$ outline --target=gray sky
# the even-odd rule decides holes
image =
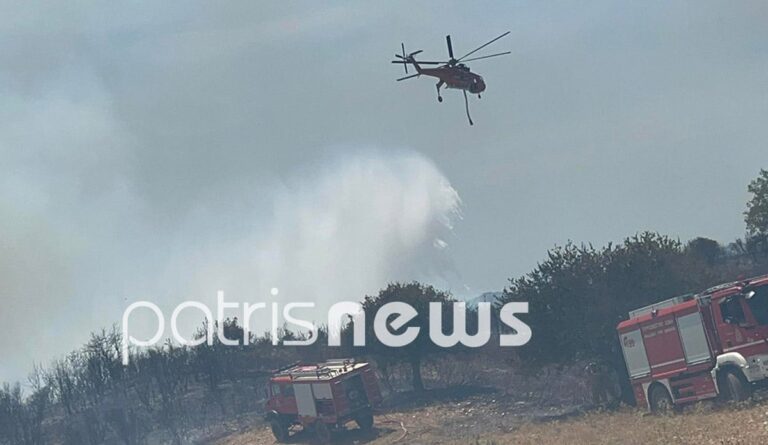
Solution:
[[[768,108],[768,7],[764,2],[502,2],[470,2],[239,2],[134,2],[122,6],[79,3],[0,2],[0,322],[10,334],[0,340],[0,381],[24,377],[34,361],[46,362],[82,343],[90,331],[117,322],[127,303],[147,298],[169,308],[189,298],[210,300],[220,288],[237,301],[261,301],[268,288],[278,286],[287,299],[357,299],[392,280],[421,278],[465,296],[502,288],[509,277],[528,272],[551,246],[573,240],[602,244],[647,229],[686,239],[701,235],[728,242],[742,234],[747,182],[768,164],[766,115]],[[401,43],[431,59],[446,57],[444,37],[449,32],[459,55],[509,29],[512,33],[488,51],[512,50],[512,56],[470,64],[489,84],[482,100],[472,99],[473,127],[467,125],[460,93],[448,90],[438,105],[432,80],[394,81],[403,71],[388,62]]]

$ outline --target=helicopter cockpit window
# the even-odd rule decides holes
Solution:
[[[724,322],[737,325],[745,323],[746,319],[741,303],[741,297],[735,296],[726,299],[720,306],[722,318]]]
[[[751,296],[746,299],[747,303],[755,318],[756,322],[760,325],[768,325],[768,286],[761,286],[753,289]]]

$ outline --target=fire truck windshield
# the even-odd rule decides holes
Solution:
[[[747,302],[755,318],[756,322],[760,325],[768,325],[768,286],[762,286],[753,290],[752,296],[747,298]]]

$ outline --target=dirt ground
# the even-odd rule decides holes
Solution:
[[[334,434],[334,444],[356,444],[363,445],[443,443],[459,437],[472,437],[489,433],[507,434],[533,418],[542,419],[560,418],[576,413],[575,409],[553,408],[544,409],[534,408],[525,402],[512,402],[510,398],[489,389],[477,388],[456,388],[449,390],[434,390],[419,395],[412,393],[401,395],[398,400],[390,401],[375,417],[375,430],[371,433],[365,434],[357,428],[353,422],[348,425],[348,429]],[[271,444],[276,443],[267,424],[260,422],[250,427],[244,427],[240,432],[213,442],[217,445],[234,445]],[[289,443],[298,444],[313,444],[313,433],[296,428],[296,432]]]
[[[583,444],[611,445],[688,444],[748,445],[768,442],[768,404],[765,400],[738,407],[701,403],[673,416],[652,416],[639,409],[623,408],[614,412],[583,412],[573,409],[536,410],[522,402],[508,403],[497,398],[495,393],[475,393],[462,396],[454,394],[432,394],[427,398],[414,398],[376,416],[374,432],[363,434],[352,422],[347,431],[335,433],[333,443],[341,445],[441,444],[464,445],[560,445]],[[259,422],[244,427],[238,432],[210,443],[217,445],[268,445],[276,443],[266,424]],[[313,444],[313,437],[310,432],[298,431],[291,439],[291,444]]]
[[[691,411],[671,416],[653,416],[634,409],[626,409],[611,413],[592,413],[568,420],[534,424],[525,424],[511,433],[483,435],[481,439],[461,439],[443,442],[448,444],[507,445],[537,445],[546,444],[559,445],[582,444],[609,445],[716,445],[750,445],[768,442],[768,404],[762,403],[740,408],[722,408],[714,409],[698,407]]]

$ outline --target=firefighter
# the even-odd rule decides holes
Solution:
[[[591,394],[592,404],[597,407],[604,408],[612,407],[618,401],[613,376],[609,367],[605,364],[598,361],[593,361],[588,363],[585,369],[589,389]]]

